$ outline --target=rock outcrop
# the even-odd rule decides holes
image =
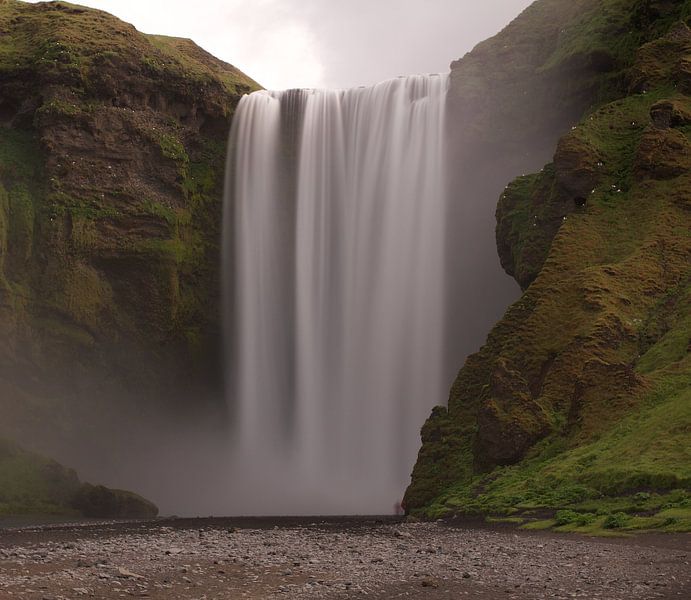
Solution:
[[[691,51],[690,2],[571,2],[544,0],[533,5],[500,35],[483,44],[453,67],[459,78],[470,69],[476,80],[465,84],[471,99],[496,81],[487,57],[500,56],[534,86],[561,68],[571,72],[569,79],[553,79],[546,101],[511,87],[514,104],[499,114],[493,128],[478,103],[479,129],[490,131],[487,136],[508,136],[508,148],[550,137],[546,123],[557,123],[559,116],[581,114],[579,122],[563,129],[552,161],[538,173],[517,178],[502,192],[497,209],[497,244],[503,267],[520,283],[524,293],[489,334],[486,344],[466,361],[451,390],[448,409],[436,408],[422,432],[423,443],[404,502],[408,511],[433,516],[474,512],[497,512],[542,507],[560,508],[588,499],[643,490],[662,491],[691,485],[691,470],[684,452],[683,432],[691,426],[689,345],[691,192],[688,67]],[[553,101],[566,97],[565,112]]]
[[[64,514],[78,516],[113,519],[118,518],[152,518],[157,516],[158,508],[151,502],[131,492],[111,489],[80,482],[75,471],[65,467],[55,461],[25,450],[14,443],[0,439],[0,516],[37,513],[48,514]]]

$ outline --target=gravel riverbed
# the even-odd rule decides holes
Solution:
[[[622,599],[691,598],[690,540],[688,535],[646,536],[623,540],[609,540],[528,532],[502,527],[451,526],[443,523],[406,523],[394,520],[337,520],[315,521],[302,519],[269,521],[265,520],[183,519],[142,523],[109,523],[0,530],[0,599],[55,600],[148,598],[159,600],[265,599],[418,598],[425,599],[470,598],[482,600],[510,599],[577,598],[617,600]]]

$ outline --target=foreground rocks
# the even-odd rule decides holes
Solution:
[[[289,522],[280,527],[258,521],[233,522],[216,520],[201,520],[80,526],[3,531],[0,535],[0,597],[4,599],[59,600],[86,598],[108,599],[138,597],[159,599],[302,598],[434,598],[523,599],[560,598],[641,599],[690,597],[691,579],[688,536],[644,537],[628,540],[605,540],[527,533],[509,529],[455,528],[440,524],[405,524],[394,522]]]

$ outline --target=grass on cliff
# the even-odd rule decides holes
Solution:
[[[155,70],[174,69],[188,77],[192,74],[196,80],[202,84],[207,83],[215,79],[222,81],[228,91],[232,93],[245,93],[259,89],[259,85],[236,68],[215,58],[198,47],[192,40],[160,35],[146,35],[147,38],[154,47],[158,49],[167,60],[152,56],[148,56],[144,60],[149,67]]]
[[[259,89],[259,85],[236,68],[209,55],[190,40],[161,36],[141,34],[132,26],[105,12],[65,2],[49,2],[33,5],[13,0],[3,0],[0,4],[0,30],[4,34],[0,40],[0,71],[12,71],[34,65],[72,76],[76,82],[89,79],[89,71],[105,61],[121,60],[126,57],[150,72],[198,86],[210,85],[220,80],[230,94],[240,94]]]
[[[623,420],[595,442],[571,449],[566,448],[565,439],[558,437],[545,440],[533,449],[530,456],[516,466],[498,468],[488,475],[480,476],[443,494],[427,511],[428,517],[442,517],[458,512],[470,514],[521,515],[532,529],[541,526],[585,533],[655,529],[670,531],[691,531],[691,451],[688,440],[691,429],[691,379],[688,362],[677,376],[665,380],[646,400],[646,406]],[[575,514],[569,522],[558,523],[555,519],[534,522],[531,514],[566,510]],[[607,518],[618,513],[625,514],[625,523],[617,527],[604,525]]]
[[[10,516],[31,514],[50,515],[82,516],[102,518],[154,518],[158,512],[157,507],[149,501],[133,492],[108,488],[80,482],[74,470],[66,468],[55,461],[25,450],[13,442],[0,438],[0,516]]]
[[[11,515],[32,513],[51,514],[79,513],[69,508],[69,503],[79,488],[80,483],[74,471],[65,468],[53,461],[23,450],[14,443],[0,439],[0,515]]]
[[[437,499],[427,511],[428,516],[436,517],[456,513],[503,514],[540,510],[565,510],[593,512],[598,517],[559,525],[553,519],[532,526],[556,526],[562,530],[577,530],[584,533],[602,531],[659,528],[668,531],[688,530],[689,522],[686,506],[677,506],[682,512],[673,516],[662,511],[664,501],[646,510],[657,509],[653,515],[635,515],[636,507],[621,499],[638,492],[664,499],[664,490],[691,490],[691,358],[688,351],[691,341],[691,289],[687,280],[670,290],[641,318],[631,317],[631,326],[637,329],[638,347],[624,346],[628,354],[637,349],[636,372],[647,380],[649,390],[630,413],[612,424],[610,414],[604,414],[593,423],[611,422],[606,428],[581,431],[576,439],[560,430],[533,447],[524,460],[515,466],[499,467],[487,475],[477,475],[450,488]],[[612,197],[600,197],[600,206],[592,210],[611,232],[602,242],[608,248],[600,257],[605,262],[639,261],[638,245],[649,233],[634,226],[633,211],[643,211],[642,223],[664,222],[666,183],[657,184],[657,198],[649,193],[637,201],[624,192]],[[618,512],[627,512],[626,524],[616,527],[604,524],[608,516]],[[685,236],[683,220],[667,228],[667,235]],[[617,226],[615,222],[625,220],[629,213],[628,227]],[[605,403],[600,408],[606,412],[611,408]],[[607,223],[612,212],[612,224]]]
[[[452,436],[424,440],[411,488],[418,498],[437,492],[436,498],[419,509],[427,517],[480,514],[527,520],[527,527],[612,535],[641,530],[690,531],[691,453],[691,290],[689,277],[691,172],[688,161],[691,133],[688,123],[666,129],[653,128],[650,113],[652,105],[663,99],[689,112],[690,100],[671,84],[685,46],[671,38],[655,42],[640,51],[646,62],[659,49],[674,43],[675,52],[662,51],[659,64],[643,63],[637,76],[648,77],[655,86],[592,110],[559,144],[568,151],[541,173],[520,178],[507,189],[501,226],[502,240],[509,245],[515,270],[534,273],[526,292],[491,333],[485,347],[467,362],[458,379],[463,385],[452,391],[446,425]],[[495,467],[490,473],[460,471],[452,482],[433,475],[429,466],[436,461],[475,465],[473,436],[481,436],[475,413],[498,360],[512,364],[529,385],[532,397],[550,416],[552,432],[531,447],[515,465]],[[553,217],[548,212],[554,205],[564,209],[554,236],[535,236],[532,229]],[[568,186],[588,182],[586,206],[575,207]],[[459,433],[467,439],[452,439]]]
[[[227,129],[230,115],[241,95],[259,88],[258,84],[231,65],[214,58],[189,40],[141,33],[108,13],[65,2],[26,3],[13,0],[0,1],[0,77],[3,81],[1,118],[13,119],[10,127],[0,128],[0,181],[5,189],[0,216],[0,246],[14,248],[14,254],[27,254],[33,241],[35,254],[48,256],[46,263],[0,260],[0,284],[9,288],[33,277],[28,287],[33,305],[17,317],[28,326],[64,343],[60,355],[80,354],[86,340],[100,348],[114,335],[122,340],[146,330],[155,354],[163,347],[177,353],[181,340],[186,345],[185,368],[193,361],[204,362],[214,346],[218,320],[218,244]],[[109,173],[112,150],[97,134],[123,121],[134,150],[150,154],[128,172]],[[142,273],[148,273],[144,284],[121,285],[113,258],[127,265],[132,282]],[[37,171],[45,169],[45,190],[33,190],[33,182],[43,182]],[[43,163],[39,134],[52,161]],[[76,134],[51,145],[67,129]],[[28,186],[33,208],[27,201],[23,186]],[[34,110],[26,98],[35,99]],[[34,220],[33,237],[28,226]],[[11,241],[20,236],[22,245]]]

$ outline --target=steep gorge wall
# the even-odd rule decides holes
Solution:
[[[219,248],[222,188],[227,134],[232,113],[241,95],[259,86],[232,66],[215,59],[189,40],[147,35],[105,13],[60,2],[33,4],[4,0],[0,4],[0,396],[0,433],[50,448],[49,438],[83,437],[94,423],[107,422],[126,412],[135,421],[177,412],[202,413],[221,403],[219,353]]]
[[[537,2],[500,34],[454,65],[455,93],[459,106],[470,106],[464,128],[471,138],[484,140],[487,150],[482,161],[490,168],[478,176],[492,181],[495,164],[500,175],[537,160],[562,132],[553,161],[536,174],[519,177],[502,192],[497,211],[497,243],[502,264],[526,291],[493,329],[481,350],[467,359],[452,388],[447,408],[438,407],[422,429],[423,444],[405,500],[407,510],[436,516],[460,512],[504,511],[522,507],[558,507],[606,494],[688,487],[691,479],[682,436],[691,424],[689,345],[689,201],[691,197],[689,127],[689,2],[567,2],[555,0]],[[480,102],[496,86],[498,90],[485,112]]]
[[[455,375],[459,364],[483,342],[488,331],[520,293],[514,282],[501,271],[494,239],[496,199],[509,181],[518,174],[533,172],[550,160],[556,140],[576,123],[587,109],[604,99],[621,96],[626,86],[623,73],[631,58],[619,44],[609,44],[612,36],[628,37],[628,16],[633,21],[651,20],[644,2],[618,2],[606,7],[594,0],[579,0],[567,3],[560,0],[539,0],[526,9],[523,14],[496,36],[480,44],[463,58],[452,63],[449,97],[449,113],[451,190],[456,199],[451,205],[449,219],[449,267],[455,287],[450,290],[449,348],[450,372]],[[635,44],[638,37],[636,33],[627,43]]]

